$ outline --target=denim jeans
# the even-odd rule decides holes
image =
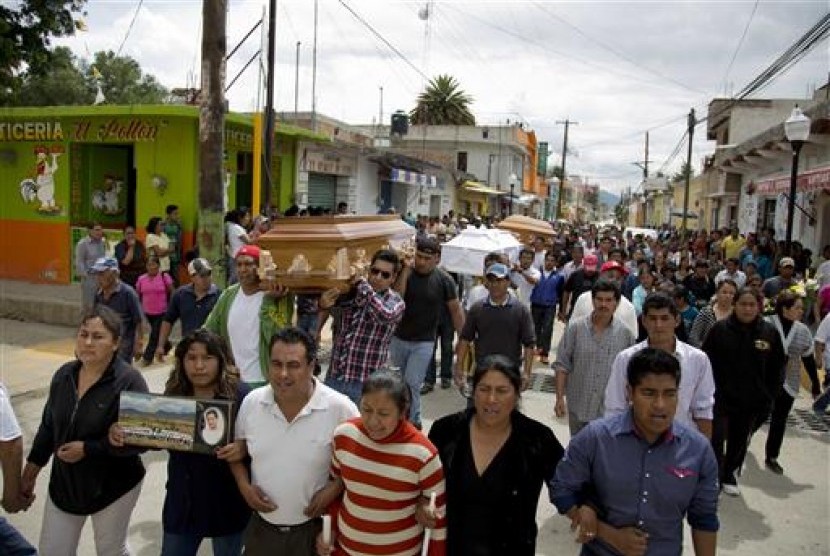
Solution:
[[[553,320],[555,312],[555,306],[546,306],[533,304],[531,308],[532,317],[534,325],[536,338],[536,344],[540,351],[542,356],[548,356],[550,350],[553,327]]]
[[[196,556],[203,537],[197,535],[179,534],[175,534],[164,532],[162,542],[161,556]],[[243,538],[243,531],[237,533],[219,537],[212,537],[212,546],[214,556],[240,556],[242,552]]]
[[[324,382],[325,385],[343,394],[349,398],[358,406],[359,406],[362,394],[363,384],[361,381],[345,381],[343,377],[335,377],[327,376]]]
[[[34,556],[38,553],[35,548],[4,518],[0,516],[0,554],[7,556]]]
[[[154,315],[147,314],[146,318],[150,325],[150,334],[144,350],[143,359],[144,363],[152,363],[154,359],[156,350],[158,346],[158,342],[159,338],[161,325],[163,320],[164,314]]]
[[[410,411],[410,421],[417,426],[421,426],[421,408],[420,389],[423,382],[433,353],[434,341],[405,341],[393,336],[389,349],[389,355],[393,365],[399,369],[403,376],[404,380],[409,387],[412,400]]]
[[[438,337],[433,347],[433,352],[425,378],[424,382],[433,385],[436,383],[436,357],[439,345],[441,353],[440,366],[440,378],[446,380],[452,380],[453,350],[453,343],[455,330],[450,313],[447,309],[443,309],[440,317],[438,329]]]

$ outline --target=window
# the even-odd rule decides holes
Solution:
[[[776,199],[765,199],[764,201],[762,214],[760,215],[761,219],[761,228],[774,228],[775,215],[776,209]]]
[[[467,172],[468,153],[463,151],[457,153],[457,162],[456,169],[463,172]]]

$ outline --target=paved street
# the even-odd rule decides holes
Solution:
[[[721,498],[721,531],[718,544],[722,555],[830,555],[830,486],[829,418],[819,422],[809,414],[807,396],[796,401],[796,420],[788,429],[781,461],[787,473],[781,478],[763,469],[764,428],[754,441],[741,480],[742,498]],[[0,375],[11,393],[28,445],[38,425],[50,376],[59,365],[72,355],[74,328],[0,320]],[[151,556],[159,553],[161,507],[163,502],[167,455],[163,452],[150,452],[143,457],[148,472],[130,530],[131,545],[137,556]],[[540,529],[537,553],[546,556],[579,553],[565,519],[556,515],[544,491],[537,517]],[[522,407],[524,412],[550,426],[564,445],[568,441],[567,422],[552,418],[553,394],[541,391],[531,391],[523,394]],[[8,517],[32,542],[37,543],[49,469],[42,474],[38,484],[38,499],[28,513]],[[434,419],[462,408],[465,401],[453,390],[439,389],[424,398],[425,423],[428,427]],[[155,365],[143,371],[152,391],[161,391],[169,365]],[[83,533],[79,552],[81,556],[94,554],[90,526]],[[200,554],[211,554],[209,547],[204,546]],[[687,551],[691,554],[691,543],[687,532]],[[538,367],[537,372],[549,374],[548,370]],[[557,337],[561,332],[561,325],[557,325]]]

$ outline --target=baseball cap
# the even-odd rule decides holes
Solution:
[[[604,263],[601,268],[599,272],[605,272],[611,270],[619,270],[623,275],[627,275],[628,273],[627,269],[623,265],[616,261],[611,260]]]
[[[494,276],[498,278],[505,278],[509,276],[509,270],[505,264],[499,263],[495,263],[486,268],[485,276]]]
[[[210,275],[212,270],[211,266],[207,260],[203,258],[196,258],[189,263],[187,268],[189,276],[194,276],[198,275],[202,276],[206,276]]]
[[[248,245],[246,244],[241,247],[236,254],[235,258],[239,258],[241,256],[249,256],[258,261],[259,261],[261,253],[260,247],[253,245]]]
[[[116,259],[112,257],[102,257],[97,259],[90,269],[90,272],[94,272],[94,273],[107,271],[112,270],[119,273],[119,267],[118,263]]]
[[[793,259],[789,257],[785,257],[780,260],[779,265],[781,267],[789,266],[794,268],[795,264],[794,259]]]
[[[582,265],[584,269],[589,270],[596,271],[598,264],[598,257],[593,254],[588,254],[583,257],[583,265]]]
[[[416,250],[423,253],[431,254],[435,255],[440,253],[440,246],[438,242],[433,238],[422,238],[417,240],[416,246]]]

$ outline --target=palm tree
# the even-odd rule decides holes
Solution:
[[[469,108],[474,99],[459,89],[459,85],[455,78],[449,75],[439,75],[432,79],[424,91],[419,95],[416,106],[410,113],[410,122],[415,125],[423,124],[432,125],[475,125],[475,118]]]

